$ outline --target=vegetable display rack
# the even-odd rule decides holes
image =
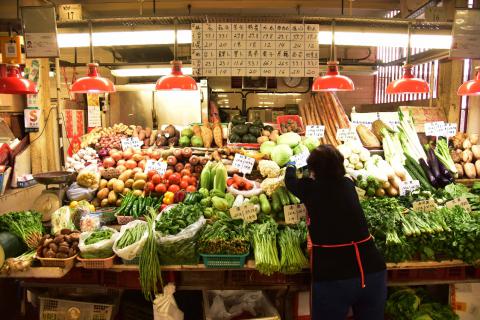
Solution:
[[[111,320],[114,306],[109,304],[92,303],[68,300],[58,299],[47,297],[39,297],[40,303],[40,320],[65,319],[84,319],[107,320]]]
[[[243,268],[245,264],[245,261],[249,254],[248,253],[241,255],[215,255],[201,254],[206,268],[224,268],[228,269],[235,268]]]

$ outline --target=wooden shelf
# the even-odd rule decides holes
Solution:
[[[449,260],[445,261],[410,261],[398,263],[387,263],[387,270],[410,269],[427,269],[438,268],[459,267],[463,267],[469,265],[460,260]]]
[[[67,274],[74,266],[71,266],[66,268],[52,267],[30,267],[27,271],[21,272],[13,272],[9,274],[0,274],[0,278],[37,278],[50,279],[61,278]]]

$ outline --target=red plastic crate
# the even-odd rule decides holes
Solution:
[[[297,133],[301,135],[304,135],[305,133],[305,127],[304,127],[302,119],[297,115],[285,115],[281,116],[278,116],[277,119],[277,123],[279,131],[280,134],[284,133],[281,130],[281,125],[282,123],[286,123],[287,121],[291,120],[297,123],[297,124],[300,129]]]

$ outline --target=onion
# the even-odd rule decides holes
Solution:
[[[103,167],[105,168],[109,168],[115,166],[115,160],[111,157],[106,157],[103,161]]]
[[[130,149],[126,149],[128,150],[124,151],[123,156],[124,159],[128,160],[132,158],[133,154],[133,153]]]
[[[122,154],[119,152],[114,152],[110,154],[114,161],[115,160],[117,162],[122,159]]]
[[[121,159],[117,161],[117,166],[124,165],[125,165],[126,160],[122,159]]]

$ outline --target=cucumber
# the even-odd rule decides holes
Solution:
[[[288,190],[287,189],[287,193],[291,204],[300,204],[301,202],[299,198],[295,196],[295,195]]]
[[[259,197],[259,200],[261,208],[261,212],[265,214],[270,214],[272,210],[269,202],[265,194],[261,194]]]
[[[285,187],[281,187],[277,189],[280,199],[282,206],[285,206],[290,204],[290,200],[288,196],[287,191]]]
[[[272,208],[274,212],[278,212],[282,211],[282,206],[279,195],[278,194],[277,190],[275,190],[272,195]]]

